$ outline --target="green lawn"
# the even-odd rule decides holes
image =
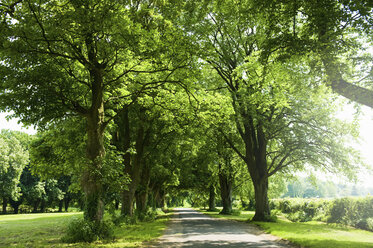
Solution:
[[[345,226],[312,221],[303,223],[293,223],[284,218],[280,218],[275,222],[271,223],[263,222],[250,222],[259,226],[267,232],[279,237],[293,242],[304,247],[315,248],[364,248],[373,247],[373,233]],[[202,211],[214,217],[245,221],[252,218],[255,213],[251,211],[244,211],[238,216],[219,215],[218,212],[210,212]]]
[[[65,229],[68,223],[74,218],[82,218],[82,213],[46,213],[42,214],[29,214],[7,215],[0,215],[0,247],[137,247],[141,246],[142,242],[151,240],[158,237],[162,234],[167,222],[169,215],[163,215],[153,222],[143,222],[133,225],[125,225],[121,227],[116,227],[115,232],[116,241],[109,243],[102,243],[98,242],[90,244],[83,243],[71,244],[62,243],[61,238],[64,234]]]

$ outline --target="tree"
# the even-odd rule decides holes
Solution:
[[[254,185],[256,210],[254,220],[267,220],[270,214],[268,202],[268,178],[281,170],[299,169],[307,162],[316,165],[323,165],[329,168],[347,168],[350,159],[342,154],[348,150],[339,143],[335,142],[338,138],[343,139],[340,132],[344,130],[336,121],[332,121],[330,114],[331,108],[327,109],[328,104],[324,97],[325,88],[316,83],[321,75],[309,68],[305,56],[299,56],[303,51],[294,45],[298,41],[291,31],[297,32],[297,26],[292,31],[294,22],[293,14],[286,15],[277,11],[269,12],[269,16],[264,12],[258,12],[255,1],[243,1],[236,6],[231,0],[216,4],[212,3],[203,22],[194,26],[194,32],[201,37],[203,46],[206,52],[203,57],[207,64],[212,67],[220,78],[215,87],[230,96],[233,109],[231,121],[236,127],[234,132],[218,128],[230,146],[245,163]],[[319,160],[322,153],[324,161]]]
[[[27,148],[19,139],[23,136],[17,132],[8,130],[1,130],[0,137],[0,152],[1,156],[0,161],[0,196],[3,201],[3,213],[6,213],[6,209],[8,200],[17,200],[21,194],[20,190],[19,185],[21,174],[23,170],[28,163],[29,160]]]
[[[107,126],[117,114],[123,112],[127,106],[131,105],[144,90],[172,81],[171,75],[177,68],[182,67],[188,56],[186,50],[172,49],[184,43],[183,36],[174,37],[179,34],[176,28],[166,17],[170,13],[163,2],[138,1],[129,3],[125,1],[71,1],[67,3],[59,1],[30,1],[8,1],[1,5],[2,20],[1,55],[0,72],[2,95],[0,104],[2,109],[11,110],[25,123],[45,126],[52,120],[65,118],[66,116],[75,115],[85,120],[86,142],[86,160],[81,181],[85,196],[85,218],[91,221],[101,222],[104,211],[102,170],[105,158],[104,133]]]

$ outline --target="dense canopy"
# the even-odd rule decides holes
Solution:
[[[166,195],[172,195],[174,201],[201,194],[209,194],[212,208],[216,188],[220,189],[224,213],[232,212],[232,193],[250,198],[256,210],[255,220],[268,220],[270,216],[268,197],[269,185],[309,166],[353,177],[360,167],[359,155],[349,144],[358,136],[355,125],[341,122],[334,117],[336,105],[334,92],[358,103],[373,107],[372,67],[371,50],[373,19],[371,1],[351,0],[266,1],[238,0],[175,1],[42,0],[3,0],[0,8],[0,110],[10,111],[24,123],[38,126],[39,133],[31,145],[31,170],[46,179],[67,176],[84,195],[85,218],[98,224],[102,223],[105,206],[121,202],[123,215],[133,215],[135,203],[137,212],[146,213],[148,207],[164,206]],[[8,171],[9,157],[0,157],[0,170]],[[9,154],[9,148],[0,135],[0,149],[2,154]],[[15,199],[17,190],[15,185],[7,194]],[[17,167],[24,167],[27,162],[25,158]]]

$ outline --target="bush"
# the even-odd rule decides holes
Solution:
[[[369,218],[361,220],[354,226],[360,229],[371,231],[373,231],[373,218]]]
[[[144,213],[140,212],[136,213],[137,217],[140,221],[150,222],[155,220],[157,214],[158,213],[154,210],[149,209],[148,211]]]
[[[318,199],[311,200],[309,199],[279,199],[271,201],[270,205],[272,210],[276,210],[286,214],[288,219],[294,222],[302,222],[309,221],[313,219],[317,219],[320,220],[325,218],[325,216],[327,205],[327,201]]]
[[[63,242],[71,243],[82,242],[93,242],[99,240],[106,240],[114,238],[113,226],[111,222],[105,221],[99,223],[88,221],[84,219],[75,219],[68,225],[67,229],[66,234],[62,239]]]
[[[340,198],[342,199],[337,199],[332,202],[330,206],[327,221],[329,223],[338,223],[347,224],[347,220],[346,216],[348,209],[350,209],[350,213],[353,203],[352,199],[348,198]]]
[[[285,214],[288,219],[294,222],[303,222],[313,220],[317,220],[332,223],[338,223],[356,227],[362,229],[373,231],[373,197],[358,198],[347,197],[333,200],[309,199],[278,199],[270,201],[270,206],[272,210],[280,211]]]
[[[339,223],[352,226],[363,229],[368,230],[372,230],[371,226],[373,215],[373,197],[366,197],[364,198],[343,198],[335,200],[331,203],[329,210],[327,221],[329,223]]]
[[[290,213],[286,215],[286,218],[293,222],[303,222],[310,221],[313,219],[303,211],[301,210],[299,211],[298,211],[294,213]]]

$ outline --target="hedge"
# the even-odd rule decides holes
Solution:
[[[302,222],[314,220],[323,221],[329,223],[340,223],[346,225],[353,226],[357,228],[373,231],[373,197],[369,196],[368,197],[360,198],[349,197],[336,199],[301,199],[297,198],[277,199],[271,201],[270,204],[271,209],[279,211],[285,214],[288,219],[294,222]]]

